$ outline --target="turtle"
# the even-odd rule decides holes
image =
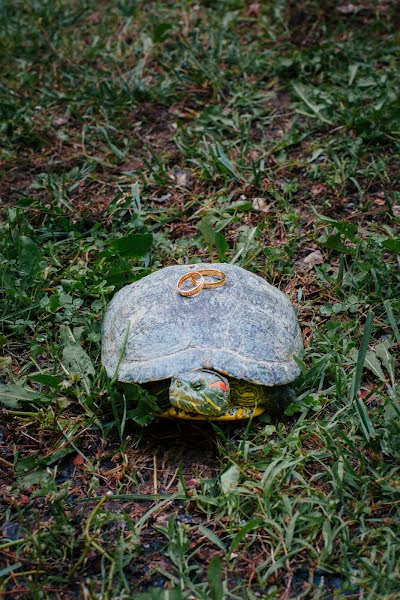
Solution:
[[[110,377],[128,386],[134,383],[149,388],[158,400],[158,417],[200,420],[233,420],[254,417],[266,411],[273,413],[287,406],[293,395],[290,385],[300,374],[299,360],[303,353],[302,335],[293,305],[285,294],[256,274],[236,265],[225,263],[198,263],[194,264],[168,266],[152,273],[119,290],[108,305],[103,322],[102,343],[102,363]],[[225,285],[202,290],[197,296],[183,298],[177,289],[177,282],[184,274],[217,268],[226,275]]]

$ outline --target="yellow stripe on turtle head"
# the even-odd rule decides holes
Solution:
[[[221,407],[220,407],[213,402],[210,397],[203,393],[202,396],[206,401],[209,404],[215,409],[221,412]]]

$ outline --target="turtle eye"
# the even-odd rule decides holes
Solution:
[[[201,381],[197,381],[192,384],[192,388],[195,390],[199,390],[202,389],[203,385]]]

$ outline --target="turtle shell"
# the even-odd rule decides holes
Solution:
[[[224,263],[203,264],[177,265],[161,269],[120,290],[114,297],[107,308],[103,326],[102,361],[108,375],[121,381],[141,383],[171,378],[189,370],[211,369],[239,379],[267,386],[288,384],[298,376],[300,369],[293,356],[301,357],[303,349],[302,338],[294,309],[286,295],[260,277],[240,267]],[[182,297],[177,290],[177,281],[186,272],[204,268],[215,268],[226,273],[226,284],[220,287],[205,288],[196,297]]]

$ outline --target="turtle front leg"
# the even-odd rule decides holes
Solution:
[[[295,393],[293,389],[290,385],[283,385],[270,387],[263,386],[264,400],[263,404],[266,408],[267,412],[274,416],[280,416],[295,398]]]

